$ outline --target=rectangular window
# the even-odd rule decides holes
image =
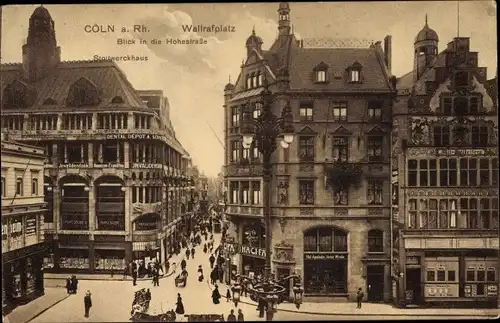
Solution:
[[[479,111],[479,105],[480,101],[478,97],[477,97],[474,96],[469,98],[469,109],[470,113],[478,113]]]
[[[260,157],[260,153],[256,144],[255,142],[256,141],[252,142],[251,151],[251,159],[254,160],[259,159]]]
[[[448,97],[444,98],[443,97],[442,105],[443,103],[443,108],[442,110],[444,114],[451,114],[452,110],[452,98]]]
[[[231,110],[231,127],[235,128],[240,126],[240,111],[239,107],[232,107]]]
[[[382,205],[383,201],[383,181],[381,180],[368,180],[367,200],[369,205]]]
[[[313,136],[300,136],[299,139],[299,160],[302,161],[314,161],[314,151],[315,137]]]
[[[252,115],[254,119],[256,119],[260,116],[262,109],[262,103],[258,102],[256,102],[253,107],[253,110]]]
[[[428,202],[428,213],[427,224],[427,228],[432,229],[436,229],[438,226],[437,212],[438,208],[436,199],[430,199]]]
[[[299,180],[299,203],[302,205],[314,205],[314,192],[315,194],[314,185],[314,181],[312,180]]]
[[[450,127],[448,126],[434,126],[433,129],[433,134],[434,146],[449,146],[450,144]]]
[[[488,198],[482,198],[480,201],[480,227],[484,229],[490,229],[492,226],[492,218],[491,220],[492,211],[491,200]]]
[[[432,159],[430,160],[429,161],[429,186],[436,187],[437,185],[437,161],[436,159]]]
[[[493,186],[498,184],[499,170],[499,165],[498,158],[493,158],[491,159],[492,167],[492,171],[491,176],[492,184]]]
[[[457,160],[455,159],[440,159],[439,162],[439,185],[443,187],[452,186],[456,186],[457,184]]]
[[[1,197],[5,197],[7,196],[6,185],[6,179],[5,177],[1,177]]]
[[[239,161],[240,151],[240,142],[238,141],[232,141],[231,144],[231,162],[235,162]]]
[[[22,177],[18,177],[16,180],[16,195],[21,196],[23,196],[23,181]]]
[[[332,148],[332,157],[334,161],[348,162],[348,137],[344,137],[336,136],[331,140],[333,141]]]
[[[486,281],[489,282],[495,282],[495,280],[496,274],[495,269],[488,269],[487,272],[486,277]]]
[[[313,103],[311,102],[302,102],[301,101],[299,110],[300,114],[300,119],[303,121],[312,121],[313,119]]]
[[[417,200],[415,199],[410,199],[409,202],[409,211],[408,216],[409,214],[408,223],[408,228],[416,228],[417,226]]]
[[[429,182],[428,161],[426,160],[420,160],[419,163],[419,186],[428,186]]]
[[[446,271],[444,270],[438,270],[437,273],[437,281],[446,281]]]
[[[484,147],[488,146],[489,142],[489,131],[488,127],[484,126],[473,126],[471,130],[471,140],[472,146],[477,147]]]
[[[237,182],[230,182],[230,188],[231,196],[230,203],[234,204],[238,204],[239,202],[239,183]]]
[[[435,281],[435,271],[433,270],[427,270],[427,279],[425,279],[429,282],[431,282]]]
[[[466,273],[466,281],[471,282],[469,281],[474,282],[475,280],[475,271],[473,270],[467,270]]]
[[[334,203],[336,205],[348,205],[348,191],[347,189],[343,189],[335,188],[333,193]]]
[[[249,204],[250,200],[250,183],[248,182],[241,182],[241,204]]]
[[[408,161],[408,186],[409,186],[413,187],[418,186],[418,161],[416,160],[411,159],[409,160]]]
[[[490,172],[489,159],[485,158],[481,158],[480,160],[479,158],[479,185],[484,186],[490,185]]]
[[[261,201],[261,195],[260,186],[260,182],[256,181],[252,182],[252,187],[253,195],[252,204],[257,205],[259,205]]]
[[[347,102],[332,102],[333,116],[334,121],[347,121]]]
[[[478,170],[477,159],[473,158],[461,158],[460,161],[460,186],[477,186],[477,180]]]
[[[451,282],[455,282],[456,280],[456,272],[453,270],[449,270],[448,273],[448,281]]]
[[[383,158],[382,153],[382,149],[383,137],[379,136],[369,136],[368,139],[368,157],[369,161],[382,161]]]
[[[250,148],[243,148],[242,151],[242,159],[245,160],[250,160]]]
[[[427,199],[421,199],[418,201],[419,219],[419,227],[424,229],[428,227],[428,216],[429,212],[428,201]]]
[[[326,71],[317,71],[316,74],[316,82],[320,83],[321,82],[326,82]]]
[[[368,116],[370,121],[380,121],[382,118],[382,108],[383,102],[381,101],[369,101],[368,104]]]

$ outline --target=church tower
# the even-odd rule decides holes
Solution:
[[[414,42],[414,57],[413,80],[414,82],[418,81],[427,69],[431,64],[437,55],[439,38],[436,32],[428,26],[427,14],[425,20],[425,25],[421,31],[417,35]]]
[[[30,18],[27,42],[22,48],[23,58],[23,66],[25,79],[30,82],[34,82],[46,76],[60,61],[60,49],[57,45],[55,34],[55,25],[47,9],[42,6],[36,8]]]
[[[279,8],[278,11],[279,15],[278,26],[279,36],[286,36],[290,35],[291,28],[290,23],[290,8],[288,2],[283,2],[279,4]]]

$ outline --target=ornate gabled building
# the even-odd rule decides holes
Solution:
[[[55,35],[55,24],[46,8],[38,7],[30,17],[27,42],[22,48],[23,64],[1,64],[2,113],[2,131],[11,139],[44,147],[47,155],[44,180],[45,194],[48,210],[45,220],[46,239],[51,251],[46,260],[48,271],[67,271],[102,272],[123,269],[130,260],[156,257],[163,262],[170,252],[171,240],[175,238],[176,226],[181,224],[183,197],[189,193],[186,171],[190,160],[185,150],[175,137],[168,113],[168,102],[161,91],[136,91],[116,64],[111,61],[61,61]]]
[[[388,301],[391,295],[390,272],[390,157],[391,107],[394,90],[390,80],[391,36],[386,37],[384,46],[379,42],[359,48],[308,48],[303,41],[297,40],[291,29],[290,8],[289,3],[280,3],[278,9],[278,37],[267,51],[262,47],[263,42],[254,29],[246,42],[247,54],[236,83],[225,85],[225,176],[227,191],[227,215],[231,222],[228,233],[238,245],[231,264],[244,274],[263,272],[265,256],[265,234],[263,224],[262,169],[260,153],[255,145],[248,149],[243,149],[241,131],[242,109],[248,105],[252,108],[254,118],[258,117],[262,108],[260,94],[267,82],[274,99],[272,109],[275,115],[280,115],[283,106],[289,104],[293,112],[295,131],[294,141],[287,149],[279,147],[272,157],[273,175],[271,187],[272,228],[273,262],[272,269],[278,278],[296,272],[303,277],[305,298],[326,300],[335,297],[355,299],[357,288],[367,290],[367,300]]]
[[[487,80],[487,68],[478,66],[478,53],[470,50],[470,38],[457,37],[448,43],[445,49],[438,53],[438,34],[428,26],[427,20],[424,27],[418,34],[414,43],[414,69],[397,80],[397,96],[393,110],[393,198],[394,276],[397,293],[396,301],[402,304],[415,304],[453,302],[477,306],[481,303],[496,303],[498,295],[499,268],[498,257],[499,246],[498,217],[498,162],[497,79]]]

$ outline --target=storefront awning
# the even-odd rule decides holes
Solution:
[[[159,247],[156,240],[152,242],[133,242],[133,251],[141,251],[154,250],[159,249]],[[149,244],[149,248],[145,247]]]
[[[126,248],[122,245],[115,244],[117,245],[111,244],[94,244],[94,249],[105,250],[123,250]]]
[[[88,246],[89,245],[73,245],[59,244],[59,248],[64,249],[89,249]]]

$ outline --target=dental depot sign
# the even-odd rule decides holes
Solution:
[[[254,247],[247,245],[241,245],[234,243],[225,243],[223,247],[224,250],[232,254],[239,254],[252,257],[265,259],[266,255],[266,251],[265,248]]]

